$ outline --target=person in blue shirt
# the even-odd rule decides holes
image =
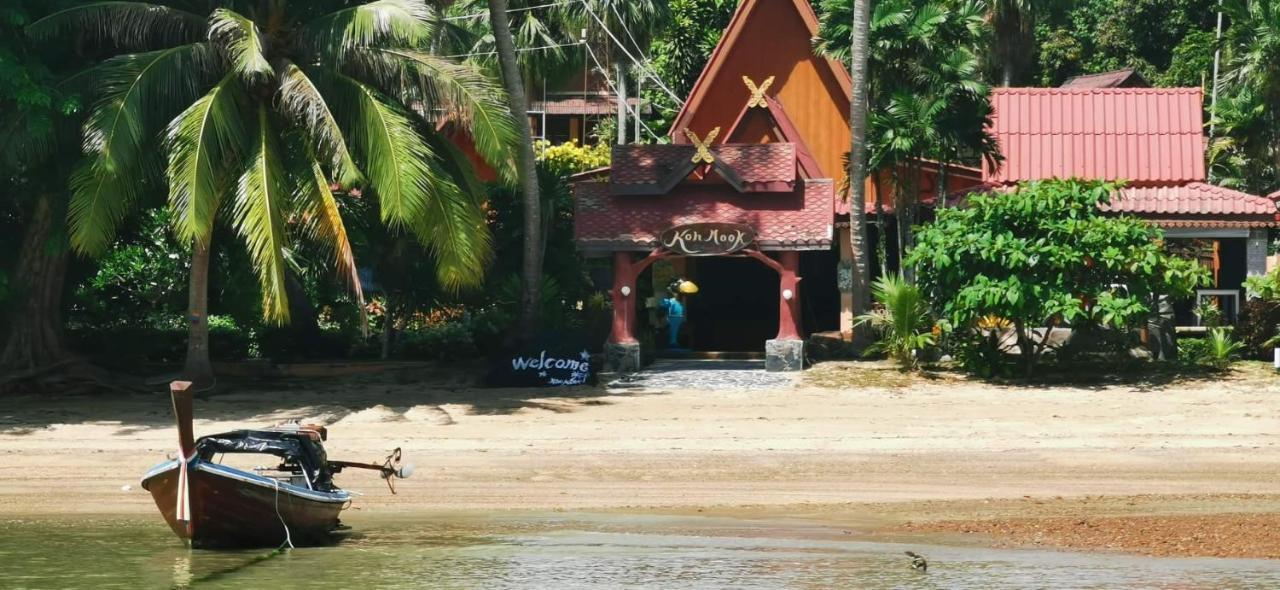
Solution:
[[[678,338],[680,329],[686,318],[685,305],[681,297],[685,294],[697,292],[697,288],[693,283],[677,277],[668,287],[668,296],[659,302],[659,307],[666,316],[668,329],[668,349],[679,349]]]

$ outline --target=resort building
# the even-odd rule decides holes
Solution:
[[[675,294],[687,316],[677,342],[680,350],[764,353],[769,370],[796,370],[803,364],[805,339],[816,333],[848,334],[852,327],[848,200],[838,187],[846,186],[843,163],[849,148],[850,76],[842,64],[814,55],[811,40],[817,32],[818,18],[807,0],[743,0],[671,128],[670,145],[615,145],[610,168],[581,175],[575,184],[575,239],[582,253],[612,261],[613,326],[605,352],[609,368],[627,370],[640,366],[642,345],[664,339],[660,301],[676,277],[697,284],[697,294]],[[1000,166],[971,167],[920,162],[913,188],[917,222],[928,220],[938,195],[949,195],[959,204],[970,190],[1003,190],[1021,181],[1072,177],[1125,182],[1106,210],[1145,217],[1165,229],[1171,242],[1210,264],[1216,284],[1201,295],[1218,299],[1229,318],[1237,312],[1244,276],[1264,272],[1268,231],[1280,218],[1273,200],[1206,184],[1202,94],[1199,89],[1152,89],[1134,72],[1073,78],[1064,89],[1011,88],[994,91],[992,128],[1005,158]],[[868,217],[873,245],[883,228],[889,250],[885,266],[894,272],[893,174],[866,178]]]

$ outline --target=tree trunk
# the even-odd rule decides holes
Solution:
[[[626,102],[627,96],[625,78],[626,73],[621,59],[618,59],[614,65],[617,94],[617,143],[621,145],[627,143],[626,139],[627,135],[627,111]]]
[[[28,223],[13,279],[12,288],[15,293],[8,337],[3,353],[0,357],[0,372],[34,369],[52,364],[65,358],[67,354],[64,343],[61,305],[68,255],[65,239],[55,228],[55,195],[46,193],[38,197]]]
[[[319,322],[318,313],[296,271],[288,265],[285,271],[285,288],[289,310],[289,322],[286,328],[294,344],[293,349],[309,359],[325,354]]]
[[[541,237],[540,197],[531,134],[527,120],[527,103],[508,20],[506,0],[488,0],[490,17],[504,84],[507,91],[512,115],[520,132],[520,142],[518,154],[519,178],[523,190],[524,220],[521,308],[518,329],[518,336],[526,340],[532,339],[536,329],[539,309],[542,259],[540,255]]]
[[[208,277],[210,257],[210,245],[196,243],[193,248],[189,285],[188,332],[188,346],[182,378],[198,385],[212,384],[214,377],[209,348],[208,299]]]
[[[908,283],[915,284],[914,269],[907,266],[906,259],[910,251],[914,246],[914,240],[913,227],[916,221],[916,215],[919,204],[919,195],[921,183],[922,169],[919,162],[913,162],[908,170],[909,178],[903,200],[898,210],[899,262],[900,274]]]
[[[873,177],[876,189],[875,218],[877,230],[877,256],[879,263],[881,277],[888,275],[887,231],[883,199],[883,184],[880,179],[880,172],[873,172]],[[895,175],[893,182],[896,186],[897,180]],[[870,284],[869,277],[865,283]]]
[[[393,345],[393,336],[395,329],[395,309],[392,296],[388,295],[386,301],[383,320],[384,324],[381,336],[381,346],[380,359],[385,361],[390,358]]]
[[[870,295],[869,291],[870,275],[865,207],[866,193],[866,132],[868,104],[868,56],[870,0],[854,0],[854,7],[850,71],[852,82],[852,93],[850,111],[851,141],[850,149],[849,182],[851,188],[850,205],[850,243],[853,256],[852,289],[852,312],[855,316],[867,313],[870,308]],[[863,340],[869,335],[865,328],[860,332]]]

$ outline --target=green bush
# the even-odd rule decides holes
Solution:
[[[559,144],[554,144],[545,140],[535,142],[538,162],[557,175],[566,176],[608,166],[611,158],[611,142],[605,141],[592,145],[584,146],[572,141]]]
[[[936,340],[931,330],[932,324],[929,308],[919,288],[907,282],[900,275],[887,275],[878,279],[872,286],[872,292],[878,308],[855,319],[855,326],[869,325],[878,335],[879,339],[864,350],[864,356],[884,353],[905,368],[913,368],[917,366],[920,353],[927,347],[934,345]]]
[[[1181,336],[1177,339],[1178,361],[1183,364],[1190,366],[1196,366],[1200,365],[1202,359],[1206,358],[1209,353],[1209,344],[1206,337],[1199,337]]]
[[[77,352],[86,355],[103,364],[113,366],[127,366],[139,363],[181,363],[185,358],[187,343],[187,328],[176,324],[168,327],[108,326],[78,326],[70,328],[67,333],[69,346]],[[238,326],[227,317],[210,316],[210,356],[215,360],[240,360],[251,358],[255,346],[253,333]]]
[[[1242,307],[1240,319],[1235,329],[1235,334],[1239,339],[1243,347],[1241,353],[1246,358],[1257,360],[1271,360],[1273,356],[1272,350],[1275,346],[1270,342],[1280,334],[1280,299],[1264,299],[1255,298],[1245,301]]]
[[[1178,348],[1179,360],[1184,364],[1194,366],[1202,366],[1221,371],[1230,367],[1232,363],[1239,359],[1242,344],[1234,339],[1229,328],[1212,328],[1201,338],[1195,338],[1183,337],[1178,339]]]
[[[1012,325],[1023,373],[1030,374],[1051,344],[1034,332],[1037,328],[1093,325],[1123,331],[1136,329],[1151,313],[1155,293],[1179,299],[1191,296],[1195,287],[1208,281],[1208,272],[1197,262],[1167,254],[1160,242],[1163,234],[1151,224],[1133,217],[1103,215],[1098,206],[1108,201],[1116,185],[1068,180],[1054,180],[1027,183],[1008,193],[969,195],[967,206],[938,210],[936,220],[921,227],[906,263],[917,270],[918,283],[941,315],[959,332],[981,331],[979,323],[991,315]],[[981,338],[959,338],[957,344],[987,346]],[[966,355],[975,362],[992,358],[986,353]],[[1000,368],[992,365],[985,370],[992,373]]]
[[[472,358],[478,355],[470,323],[465,321],[436,324],[402,334],[396,353],[397,358],[416,360],[450,360]]]

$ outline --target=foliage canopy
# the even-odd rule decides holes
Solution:
[[[192,10],[142,2],[90,2],[57,11],[26,27],[38,39],[78,36],[114,56],[72,77],[88,81],[94,99],[82,131],[84,159],[70,177],[72,195],[68,215],[72,247],[85,254],[100,254],[112,243],[118,224],[145,198],[148,187],[166,184],[173,228],[182,243],[207,245],[216,219],[229,223],[246,246],[262,287],[264,317],[277,321],[287,320],[286,268],[294,239],[304,237],[326,245],[353,289],[360,290],[354,258],[342,216],[340,189],[358,187],[378,202],[382,222],[413,235],[431,250],[442,285],[476,284],[491,251],[482,210],[483,193],[463,155],[442,138],[442,123],[464,127],[482,156],[508,178],[515,128],[498,87],[475,68],[436,56],[430,49],[439,14],[424,0],[378,0],[371,2],[227,2],[189,3]]]
[[[1116,185],[1070,180],[1025,183],[1008,193],[971,194],[965,207],[939,210],[937,219],[919,229],[917,246],[906,261],[917,269],[919,285],[956,329],[972,332],[985,317],[993,315],[1012,323],[1018,351],[1027,373],[1048,348],[1048,329],[1037,335],[1036,328],[1091,325],[1117,329],[1133,328],[1152,313],[1157,295],[1183,299],[1208,280],[1208,273],[1198,262],[1173,256],[1163,249],[1161,231],[1138,218],[1104,215],[1098,205],[1107,203]]]

